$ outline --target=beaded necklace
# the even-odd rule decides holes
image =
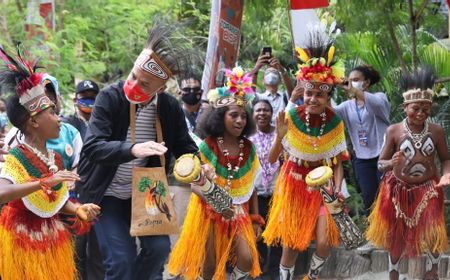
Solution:
[[[44,155],[41,151],[25,142],[23,142],[23,145],[26,147],[38,157],[42,162],[46,164],[49,169],[50,172],[54,174],[55,173],[58,171],[58,168],[56,164],[55,163],[55,154],[53,150],[49,149],[47,149],[47,151],[48,157]]]
[[[224,142],[223,137],[218,137],[217,140],[218,145],[226,159],[227,159],[227,184],[225,187],[226,190],[229,191],[231,187],[231,181],[234,177],[234,173],[235,174],[239,171],[241,163],[243,159],[244,153],[243,155],[244,141],[245,140],[241,139],[239,141],[239,154],[238,161],[237,165],[233,167],[229,158],[229,153],[228,149],[225,149],[223,145]]]
[[[422,141],[424,137],[428,134],[428,122],[425,121],[423,130],[419,133],[413,133],[409,126],[409,125],[406,118],[403,121],[403,125],[408,135],[413,141],[415,148],[420,149],[422,146]]]
[[[309,133],[311,132],[310,123],[310,115],[309,111],[306,110],[306,114],[305,119],[306,117],[306,124],[305,122],[307,132],[308,134],[308,139],[309,141],[312,145],[314,150],[317,150],[318,148],[318,141],[312,137],[311,136]],[[321,140],[320,139],[323,134],[326,123],[326,111],[323,111],[320,115],[322,122],[319,130],[319,134],[317,137],[317,139]]]

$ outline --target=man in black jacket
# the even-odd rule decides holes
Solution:
[[[179,55],[183,52],[172,50],[173,41],[170,46],[170,30],[164,27],[156,27],[149,31],[149,38],[144,49],[136,60],[127,80],[118,82],[103,89],[98,96],[89,123],[78,171],[81,178],[77,185],[80,201],[97,202],[102,207],[100,218],[94,225],[106,270],[106,279],[118,279],[122,280],[135,279],[162,279],[163,266],[170,250],[169,236],[147,236],[139,237],[141,249],[137,257],[135,241],[129,234],[131,213],[131,169],[133,165],[151,167],[161,166],[160,155],[164,155],[167,169],[172,153],[176,158],[183,154],[196,152],[197,148],[188,133],[183,111],[175,98],[163,92],[167,80],[171,75],[182,71]],[[135,132],[135,145],[130,142],[130,103],[136,105]],[[163,139],[162,143],[156,143],[156,118],[160,119]]]

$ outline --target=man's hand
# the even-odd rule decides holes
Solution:
[[[165,147],[165,143],[163,142],[159,143],[152,141],[147,141],[149,142],[139,143],[134,145],[131,150],[132,155],[136,157],[137,158],[143,158],[151,156],[158,156],[162,155],[167,151],[167,147]]]
[[[258,71],[264,66],[264,65],[269,64],[270,56],[271,55],[265,54],[261,54],[258,58],[256,62],[255,66],[253,70],[257,72]]]
[[[273,57],[269,59],[269,66],[274,68],[278,70],[278,71],[282,73],[286,72],[286,69],[282,66],[277,58]]]

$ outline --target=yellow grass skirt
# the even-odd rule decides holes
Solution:
[[[74,252],[70,235],[63,224],[56,218],[50,218],[44,219],[37,216],[25,209],[20,209],[15,207],[5,206],[0,217],[0,274],[2,280],[75,280],[77,276],[74,260]]]
[[[236,212],[235,219],[228,221],[223,220],[221,215],[215,212],[196,195],[192,195],[188,208],[187,213],[180,236],[169,257],[168,269],[170,274],[175,275],[180,275],[189,280],[194,280],[202,276],[204,262],[206,255],[206,244],[210,231],[212,231],[214,238],[215,257],[216,267],[214,277],[217,280],[222,280],[226,279],[226,263],[230,262],[234,267],[236,259],[234,252],[234,241],[237,235],[245,240],[248,245],[253,262],[252,268],[249,274],[254,278],[258,276],[261,272],[259,262],[255,236],[249,214],[246,207],[234,206],[241,210]]]

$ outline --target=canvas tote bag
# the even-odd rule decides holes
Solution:
[[[135,236],[162,235],[177,234],[179,230],[173,205],[169,190],[165,169],[165,157],[160,155],[161,167],[132,167],[132,203],[130,235]],[[130,130],[132,143],[135,143],[135,117],[136,109],[134,104],[130,104]],[[156,124],[157,140],[159,143],[163,141],[161,125],[158,115],[156,116]]]

